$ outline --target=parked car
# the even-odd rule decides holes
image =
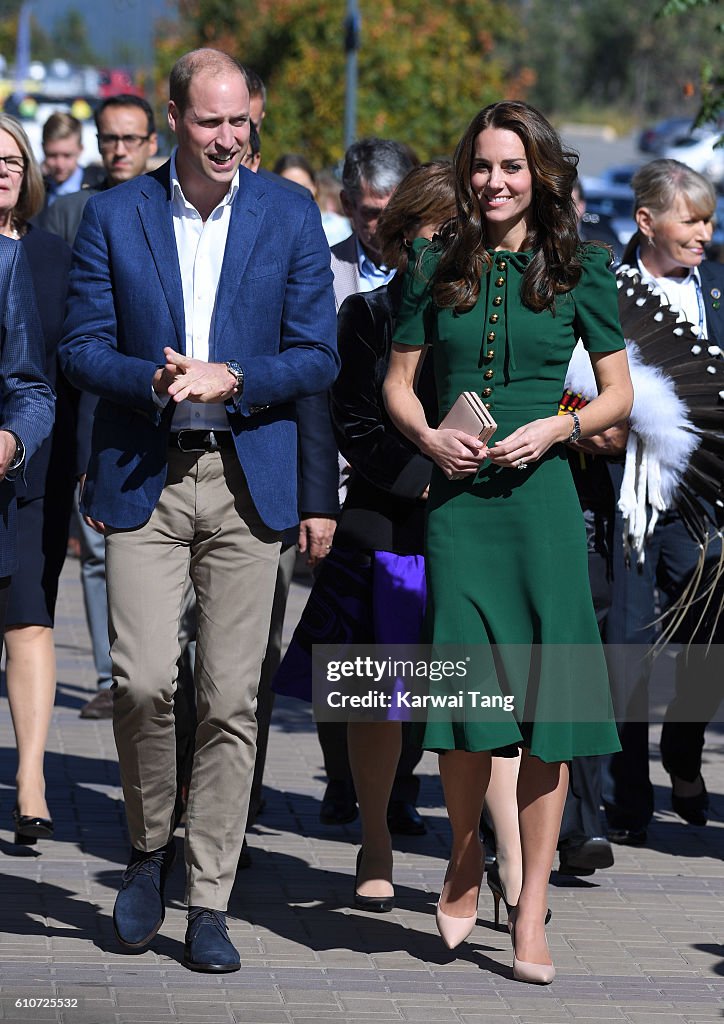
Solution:
[[[93,112],[99,101],[97,97],[89,95],[78,95],[71,97],[60,97],[53,94],[29,93],[18,99],[9,95],[4,105],[4,112],[16,117],[20,120],[30,142],[35,157],[41,164],[43,159],[42,140],[42,128],[49,116],[56,112],[72,113],[81,123],[81,141],[83,148],[83,164],[100,163],[100,156],[97,144],[97,131],[93,117]]]
[[[599,174],[596,178],[591,180],[595,182],[596,187],[621,186],[630,186],[631,180],[641,164],[623,164],[619,165],[613,165],[607,168]]]
[[[638,141],[638,147],[641,152],[649,153],[655,156],[660,156],[666,148],[678,138],[688,135],[692,129],[692,117],[672,117],[660,121],[654,125],[643,130]]]
[[[624,246],[615,227],[616,218],[612,218],[597,212],[592,212],[587,209],[582,218],[579,227],[579,232],[584,241],[597,241],[602,242],[610,246],[613,252],[615,265],[620,263],[624,250]]]
[[[724,146],[717,145],[723,135],[718,130],[699,137],[694,135],[681,138],[666,149],[663,155],[667,158],[678,160],[707,177],[717,189],[724,190]]]
[[[714,225],[711,243],[707,248],[707,254],[708,258],[715,259],[720,262],[724,262],[724,195],[717,196],[717,203],[714,218]]]
[[[636,224],[633,218],[634,194],[630,184],[611,183],[610,176],[618,176],[620,169],[612,167],[597,177],[583,177],[582,181],[586,200],[586,216],[591,217],[598,217],[607,230],[613,232],[618,241],[621,251],[636,230]],[[627,170],[629,180],[635,168],[630,166]]]

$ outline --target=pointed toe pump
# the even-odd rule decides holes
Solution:
[[[436,922],[438,930],[447,948],[451,950],[455,948],[468,938],[477,923],[477,898],[475,914],[464,917],[454,917],[445,913],[441,908],[442,892],[436,905]],[[448,880],[451,865],[448,865],[443,888]],[[481,881],[478,885],[478,899],[482,880],[482,863],[481,865]]]
[[[515,980],[526,983],[544,985],[551,984],[557,974],[554,964],[542,964],[523,961],[517,958],[515,942],[515,908],[513,908],[510,920],[511,938],[513,949],[513,976]]]

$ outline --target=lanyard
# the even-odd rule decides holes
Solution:
[[[703,300],[702,290],[700,282],[697,276],[694,276],[695,291],[696,295],[698,311],[698,323],[697,334],[698,340],[704,340],[706,321],[706,312]]]

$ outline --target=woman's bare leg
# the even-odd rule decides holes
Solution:
[[[491,757],[489,752],[469,752],[456,750],[447,752],[439,757],[440,774],[452,833],[452,845],[447,887],[440,905],[445,914],[451,917],[468,917],[475,913],[481,876],[483,852],[479,835],[479,825],[485,793],[490,779]]]
[[[18,766],[16,778],[18,807],[21,814],[46,818],[50,817],[45,797],[45,784],[43,768],[44,755],[55,696],[56,682],[56,664],[52,628],[43,626],[28,625],[7,627],[5,634],[7,691],[18,751]]]
[[[551,964],[545,936],[544,922],[548,904],[548,884],[558,839],[568,783],[568,764],[559,762],[545,763],[524,749],[521,758],[518,785],[518,801],[523,869],[523,881],[515,921],[515,949],[518,960],[541,964]]]
[[[485,805],[490,815],[496,842],[496,857],[500,877],[508,904],[512,906],[517,905],[522,883],[522,860],[517,797],[517,790],[520,759],[520,754],[516,757],[492,757],[492,763],[490,781],[485,798]]]
[[[387,810],[401,749],[401,722],[349,722],[347,731],[349,760],[360,810],[363,852],[358,879],[357,891],[361,896],[393,896],[392,876],[393,862],[391,838],[387,823]]]

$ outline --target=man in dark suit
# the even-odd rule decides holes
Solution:
[[[221,52],[203,48],[179,58],[171,73],[168,118],[178,144],[168,165],[89,200],[77,238],[62,358],[65,371],[77,385],[100,395],[82,510],[106,532],[110,635],[114,675],[114,726],[133,852],[113,914],[119,941],[138,950],[148,943],[164,921],[163,887],[173,859],[172,827],[175,797],[175,740],[171,707],[178,652],[177,627],[186,576],[190,569],[198,604],[196,673],[198,728],[187,814],[188,924],[183,964],[195,971],[237,971],[240,957],[228,938],[225,915],[243,836],[255,747],[255,697],[271,611],[282,530],[298,522],[294,401],[330,385],[338,368],[329,253],[316,204],[239,168],[249,140],[249,95],[243,67]]]
[[[84,187],[94,187],[102,177],[102,170],[96,165],[82,167],[79,162],[83,151],[81,123],[72,114],[65,112],[57,112],[50,115],[43,127],[42,136],[44,183],[46,187],[45,210],[51,207],[61,196],[75,193]]]
[[[99,150],[103,164],[103,173],[97,176],[91,184],[84,183],[78,191],[58,196],[52,205],[46,207],[38,217],[38,225],[61,237],[72,246],[87,202],[93,194],[129,180],[145,172],[148,160],[157,153],[157,138],[153,110],[145,99],[131,94],[120,94],[104,100],[99,106],[95,114]]]
[[[23,471],[28,460],[49,434],[53,425],[54,395],[45,375],[45,347],[30,273],[22,247],[8,238],[0,236],[0,306],[2,321],[0,349],[0,651],[1,647],[10,578],[17,566],[14,476]]]

